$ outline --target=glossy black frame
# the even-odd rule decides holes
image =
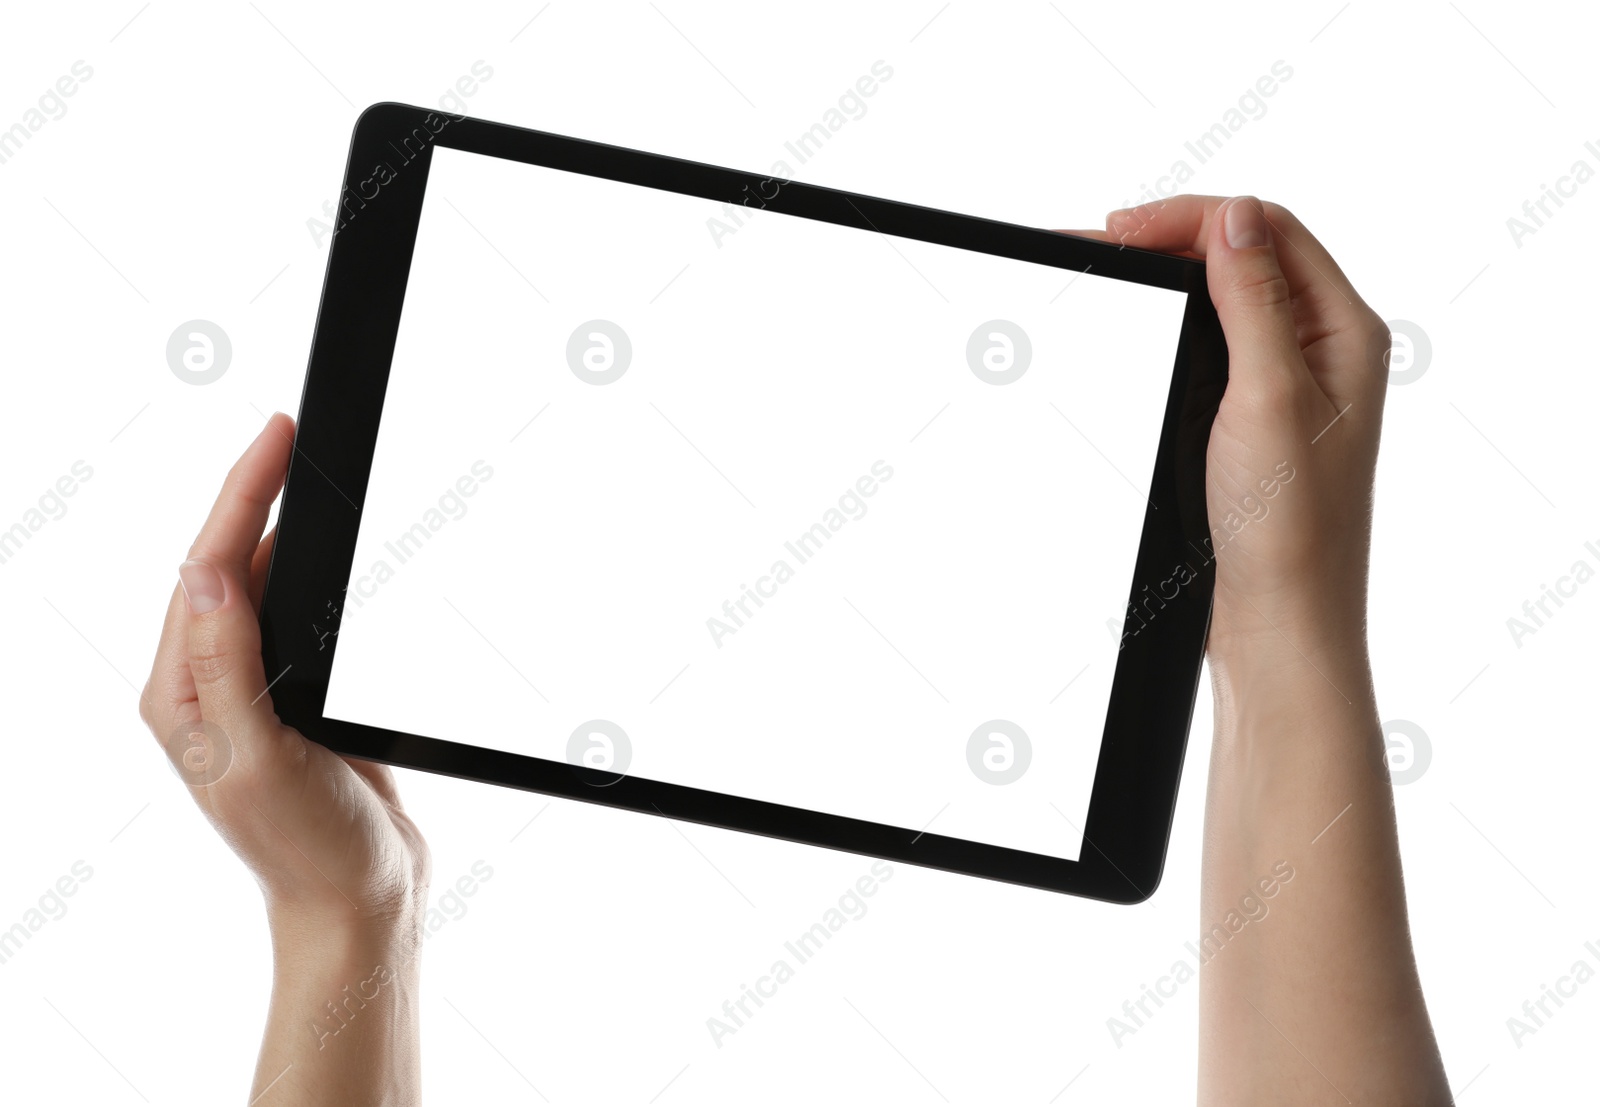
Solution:
[[[1203,480],[1206,443],[1226,378],[1226,351],[1201,262],[393,103],[367,108],[354,127],[337,229],[332,242],[261,614],[264,659],[276,713],[306,736],[349,756],[1119,903],[1140,903],[1154,891],[1162,872],[1209,622],[1213,577]],[[323,717],[343,593],[348,583],[423,197],[435,145],[743,205],[1186,292],[1188,296],[1114,681],[1078,862],[672,784],[668,784]]]

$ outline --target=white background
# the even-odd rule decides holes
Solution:
[[[330,717],[562,761],[575,728],[597,716],[622,729],[624,749],[586,752],[631,775],[1077,860],[1187,295],[1183,293],[771,213],[747,214],[732,238],[718,202],[444,149],[435,150],[354,558],[356,585],[343,599],[326,711]],[[569,367],[571,333],[593,355],[595,316],[626,335],[622,377],[598,386]],[[1021,740],[978,737],[979,752],[1022,770],[1007,784],[969,764],[969,736],[995,718],[1021,729]],[[968,363],[975,330],[978,350],[1023,370],[1014,382],[989,384]],[[1028,346],[1007,351],[990,328],[998,315]],[[440,494],[481,461],[471,496]]]
[[[257,889],[192,807],[134,712],[176,569],[228,465],[272,409],[296,407],[326,255],[306,227],[336,193],[354,116],[373,100],[433,103],[480,59],[494,70],[465,103],[482,116],[722,164],[766,170],[880,58],[895,75],[797,176],[821,183],[1039,226],[1094,225],[1185,159],[1200,192],[1252,192],[1294,207],[1385,317],[1418,323],[1433,347],[1425,375],[1391,391],[1378,484],[1371,633],[1382,712],[1430,735],[1431,764],[1397,795],[1418,957],[1451,1079],[1465,1103],[1569,1102],[1591,1085],[1600,985],[1589,984],[1517,1047],[1505,1023],[1600,938],[1600,897],[1593,888],[1595,587],[1585,586],[1519,649],[1505,623],[1600,539],[1591,503],[1593,261],[1600,183],[1590,181],[1520,244],[1506,222],[1581,159],[1598,168],[1591,49],[1596,33],[1567,6],[1460,4],[1099,8],[1073,3],[698,8],[688,3],[454,9],[161,3],[8,10],[0,124],[9,127],[81,58],[94,74],[0,171],[6,221],[3,296],[8,395],[0,522],[14,522],[80,458],[95,474],[0,572],[5,681],[16,707],[0,824],[8,848],[0,923],[16,921],[79,859],[94,869],[68,906],[0,970],[0,1023],[10,1098],[189,1104],[245,1095],[267,997],[270,965]],[[898,866],[869,907],[719,1051],[704,1023],[868,870],[863,859],[587,807],[406,774],[401,784],[434,849],[437,897],[481,859],[494,874],[427,946],[424,1077],[430,1099],[553,1102],[1181,1102],[1192,1095],[1197,1016],[1192,982],[1119,1048],[1105,1021],[1176,961],[1204,924],[1196,909],[1209,697],[1202,693],[1165,882],[1150,904],[1124,909]],[[193,318],[217,321],[233,340],[232,368],[206,388],[179,383],[164,363],[167,336]],[[1204,165],[1185,149],[1281,59],[1294,74]]]

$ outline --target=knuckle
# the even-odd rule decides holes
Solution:
[[[1391,334],[1388,322],[1374,310],[1369,307],[1364,310],[1361,324],[1363,333],[1366,337],[1369,343],[1381,343],[1387,346],[1391,340]]]
[[[1255,310],[1285,307],[1291,304],[1292,296],[1289,282],[1275,266],[1266,271],[1257,270],[1237,275],[1230,285],[1229,294],[1234,303],[1241,307]]]
[[[190,670],[196,685],[209,687],[218,685],[227,679],[235,667],[233,654],[220,644],[210,643],[202,643],[191,649],[189,657]]]
[[[1362,355],[1372,378],[1379,379],[1386,377],[1393,343],[1389,323],[1369,307],[1364,309],[1353,332],[1361,343]]]

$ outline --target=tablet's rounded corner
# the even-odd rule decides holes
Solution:
[[[1123,862],[1123,867],[1112,866],[1109,870],[1101,874],[1100,887],[1093,893],[1094,897],[1111,904],[1132,907],[1146,903],[1155,895],[1163,880],[1166,858],[1164,853],[1156,859],[1153,871],[1148,873],[1127,869],[1127,862]]]
[[[1149,882],[1148,888],[1143,881],[1136,888],[1128,879],[1119,879],[1118,886],[1109,887],[1096,896],[1104,902],[1121,907],[1134,907],[1145,903],[1152,898],[1161,883],[1159,872],[1153,882]]]
[[[359,136],[376,126],[388,123],[408,121],[425,112],[425,109],[394,101],[379,101],[371,104],[358,115],[352,131],[353,135]]]

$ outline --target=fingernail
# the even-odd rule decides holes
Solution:
[[[1264,246],[1268,243],[1266,222],[1258,201],[1252,197],[1240,197],[1233,200],[1228,206],[1224,216],[1225,235],[1230,248],[1254,248]]]
[[[225,595],[225,589],[223,579],[215,568],[203,561],[189,560],[180,565],[178,571],[180,579],[191,614],[206,614],[222,606]]]

